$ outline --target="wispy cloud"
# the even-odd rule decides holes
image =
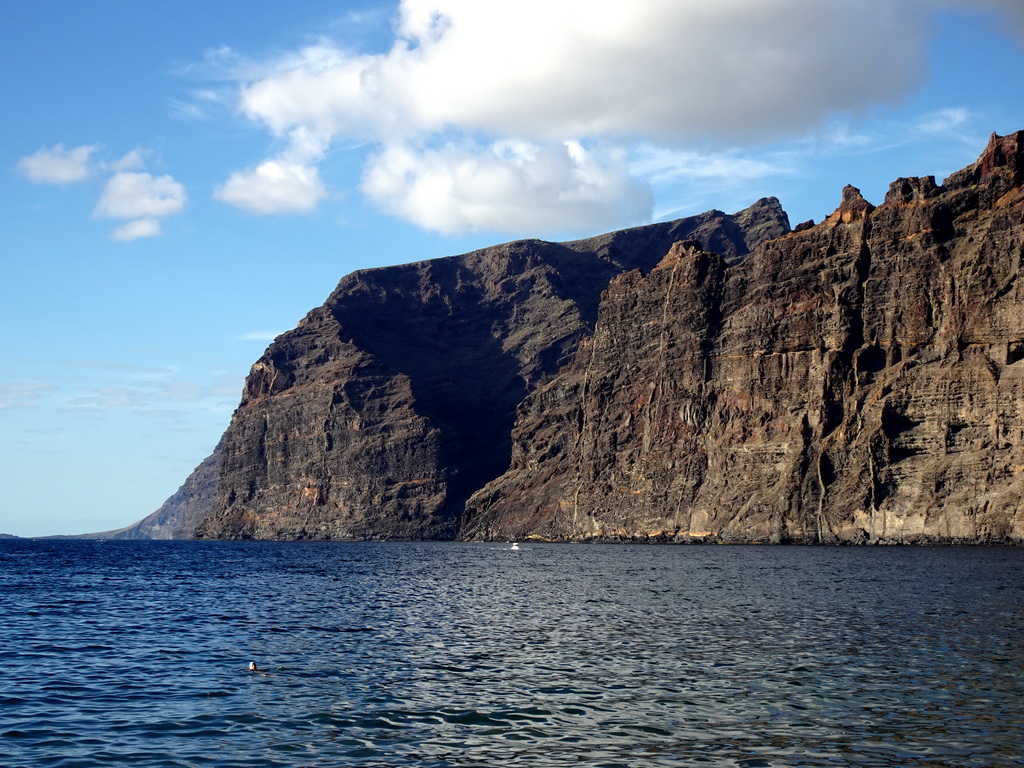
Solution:
[[[184,369],[175,364],[159,365],[145,365],[113,360],[75,360],[62,363],[70,374],[63,377],[53,400],[62,404],[59,409],[77,417],[88,417],[107,412],[117,412],[145,416],[176,414],[183,419],[188,413],[230,410],[237,402],[241,384],[237,376],[215,371]]]
[[[228,114],[233,110],[236,94],[233,88],[221,86],[190,89],[183,97],[176,97],[168,99],[170,114],[173,118],[189,122],[198,121],[207,121],[219,116]]]
[[[674,149],[650,144],[642,144],[634,153],[630,168],[633,174],[650,179],[652,183],[664,183],[681,179],[700,180],[716,180],[733,184],[747,182],[751,180],[792,173],[792,168],[769,159],[748,157],[736,152],[703,152]]]
[[[972,116],[969,110],[962,108],[945,108],[920,116],[912,127],[916,133],[931,136],[937,134],[953,135],[973,141],[973,137],[969,137],[964,134],[964,130],[970,123]]]
[[[31,380],[23,380],[10,382],[0,382],[0,411],[4,410],[35,407],[40,399],[55,389],[54,385],[43,382]]]
[[[61,365],[73,368],[95,369],[129,374],[134,377],[149,379],[164,379],[176,375],[181,369],[175,365],[145,365],[112,360],[88,360],[71,359],[61,361]]]
[[[179,412],[183,409],[221,409],[229,405],[237,395],[235,388],[227,388],[183,380],[157,382],[98,386],[70,397],[67,402],[70,410],[96,411],[101,410],[122,410],[140,413],[153,412]]]
[[[74,409],[82,408],[89,409],[119,409],[140,407],[149,403],[151,399],[145,395],[142,391],[125,387],[111,386],[104,386],[87,393],[76,396],[70,400],[70,406]]]
[[[272,341],[283,332],[277,331],[256,331],[242,334],[236,338],[242,341]]]

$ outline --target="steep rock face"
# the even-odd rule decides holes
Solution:
[[[296,329],[278,338],[251,370],[241,402],[221,443],[215,500],[195,533],[198,538],[326,539],[423,539],[456,537],[467,497],[508,467],[515,410],[525,395],[570,360],[580,341],[593,330],[600,294],[614,276],[630,269],[652,269],[676,241],[691,237],[736,263],[760,242],[789,232],[788,221],[777,200],[766,199],[733,216],[718,212],[564,244],[524,240],[460,256],[359,272],[344,278],[325,304],[309,313]]]
[[[1020,542],[1024,537],[1024,290],[1020,273],[1024,241],[1024,133],[992,138],[978,162],[937,186],[932,178],[897,180],[878,209],[848,186],[837,211],[816,227],[811,222],[780,239],[765,243],[736,267],[697,243],[680,244],[651,272],[632,271],[613,280],[603,298],[595,330],[563,372],[534,391],[518,410],[510,470],[470,498],[461,537],[469,539],[545,538],[562,540],[621,539],[881,543],[948,542]]]

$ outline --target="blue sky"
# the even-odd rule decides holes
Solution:
[[[1015,0],[845,0],[695,0],[688,2],[569,0],[409,0],[403,3],[179,1],[174,4],[11,0],[0,4],[3,202],[0,400],[0,533],[42,535],[108,530],[130,524],[156,509],[212,449],[237,405],[244,377],[274,334],[290,329],[352,270],[443,256],[525,236],[563,240],[717,208],[733,212],[768,194],[779,197],[794,223],[830,214],[848,182],[877,204],[897,176],[947,174],[975,160],[990,133],[1024,129],[1024,6]]]

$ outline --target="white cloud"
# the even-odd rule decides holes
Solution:
[[[265,161],[254,169],[233,173],[227,181],[215,190],[214,196],[222,201],[251,212],[261,214],[300,213],[310,213],[327,194],[316,167],[280,159]]]
[[[593,150],[574,158],[564,147],[625,146],[638,141],[674,149],[696,141],[731,146],[762,142],[825,124],[832,115],[897,101],[925,79],[929,3],[923,0],[896,3],[869,0],[853,10],[840,0],[692,0],[686,2],[594,0],[402,0],[392,49],[380,54],[351,53],[324,40],[257,66],[225,48],[207,58],[244,76],[238,107],[288,145],[287,151],[252,170],[237,172],[217,191],[218,198],[260,214],[311,210],[327,195],[313,168],[333,141],[372,141],[381,147],[365,169],[363,189],[383,209],[428,228],[446,231],[568,228],[628,220],[650,209],[649,191],[629,178],[625,165]],[[714,172],[683,156],[673,171]],[[733,159],[730,165],[749,175],[771,170]]]
[[[210,120],[216,115],[229,113],[234,107],[235,95],[234,91],[224,86],[213,88],[198,88],[190,90],[184,98],[168,98],[171,117],[185,121],[203,121]]]
[[[94,145],[85,145],[66,150],[60,143],[49,149],[41,148],[35,154],[22,158],[18,164],[19,169],[32,183],[62,185],[84,180],[89,176],[91,171],[89,163],[90,155],[98,148]]]
[[[135,407],[146,402],[146,398],[140,391],[118,386],[103,386],[90,393],[75,397],[70,402],[71,408],[102,409],[118,409]]]
[[[450,127],[538,139],[642,134],[671,142],[713,138],[737,141],[764,140],[824,119],[837,110],[851,110],[898,99],[923,81],[928,26],[921,2],[866,2],[854,10],[839,0],[701,0],[667,4],[659,0],[491,0],[406,0],[400,5],[397,42],[387,54],[352,56],[320,46],[299,52],[290,69],[261,78],[242,89],[241,108],[281,137],[300,124],[324,134],[393,139]]]
[[[601,183],[581,182],[579,168],[537,184],[549,162],[509,158],[496,149],[509,140],[543,148],[546,157],[568,141],[581,146],[656,147],[661,154],[688,150],[657,172],[701,178],[720,173],[701,159],[752,178],[773,172],[736,156],[743,148],[830,130],[835,144],[864,150],[871,137],[833,130],[837,117],[852,118],[879,104],[896,105],[925,82],[932,14],[944,8],[1002,10],[1011,23],[1024,22],[1021,0],[862,0],[689,0],[675,3],[653,0],[401,0],[390,49],[380,53],[353,52],[324,40],[259,64],[222,48],[207,58],[240,81],[239,110],[288,145],[288,149],[255,170],[235,174],[218,195],[261,214],[294,209],[274,196],[260,169],[280,171],[286,161],[310,173],[333,143],[372,142],[380,147],[365,170],[363,188],[384,210],[437,230],[546,228],[556,219],[587,221],[606,213],[616,199],[623,207],[619,219],[635,214],[637,187],[601,160],[606,172]],[[319,181],[302,184],[295,178],[299,211],[313,208],[325,195]],[[537,204],[530,205],[522,195],[541,189]]]
[[[644,144],[636,149],[630,168],[632,174],[648,179],[653,183],[664,183],[683,178],[696,180],[711,179],[726,180],[734,184],[790,173],[790,168],[761,159],[746,158],[734,152],[714,153],[667,148],[651,144]]]
[[[169,176],[156,176],[146,173],[137,173],[130,171],[123,171],[112,176],[106,185],[93,213],[97,218],[128,219],[167,216],[182,212],[186,199],[184,186]]]
[[[920,118],[915,126],[917,130],[926,133],[944,133],[953,132],[963,127],[971,117],[968,110],[960,108],[946,108],[925,115]]]
[[[60,143],[49,149],[41,149],[34,154],[19,161],[19,168],[28,179],[36,183],[65,184],[86,179],[95,171],[110,175],[106,182],[101,196],[93,211],[93,218],[125,219],[131,221],[113,230],[112,239],[124,242],[161,235],[160,218],[180,213],[184,208],[187,198],[184,186],[168,175],[156,177],[148,173],[140,172],[150,151],[140,147],[134,148],[113,161],[93,160],[91,156],[98,148],[94,145],[84,145],[68,150]]]
[[[236,338],[241,341],[271,341],[277,338],[282,332],[280,331],[257,331],[242,334]]]
[[[224,398],[234,395],[234,391],[226,392],[219,386],[178,379],[169,381],[145,383],[99,385],[69,398],[67,402],[70,409],[76,411],[127,410],[139,413],[164,414],[178,412],[183,408],[199,410],[224,407],[231,401]]]
[[[128,219],[163,217],[180,213],[183,209],[187,198],[184,187],[168,175],[155,177],[148,173],[128,172],[118,172],[110,178],[94,211],[94,216],[101,218]]]
[[[132,221],[116,228],[111,235],[115,241],[124,242],[161,235],[160,218],[177,214],[183,211],[187,198],[184,186],[168,175],[155,177],[147,173],[121,171],[110,177],[105,186],[102,195],[93,212],[95,218],[127,219]],[[134,150],[117,161],[122,167],[129,167],[141,161]]]
[[[159,221],[155,219],[140,219],[129,222],[115,229],[112,234],[113,240],[121,242],[126,242],[138,239],[157,236],[162,233]]]
[[[42,382],[27,380],[0,383],[0,410],[35,407],[37,401],[46,393],[54,389],[53,385]]]
[[[652,201],[648,187],[631,180],[621,152],[588,150],[576,143],[544,144],[522,141],[502,141],[485,148],[449,145],[437,150],[416,150],[406,146],[391,146],[371,159],[363,183],[363,191],[385,209],[424,228],[447,233],[486,230],[542,230],[551,231],[634,224],[650,219]]]

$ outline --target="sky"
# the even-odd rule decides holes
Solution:
[[[245,376],[271,340],[324,301],[341,277],[356,270],[451,255],[519,238],[567,240],[716,209],[734,213],[763,196],[778,196],[793,223],[821,219],[837,207],[843,185],[854,184],[876,205],[897,176],[946,175],[974,161],[990,135],[1024,129],[1024,4],[1017,0],[616,0],[431,0],[280,3],[263,0],[157,3],[66,0],[0,1],[0,187],[4,209],[0,229],[0,533],[35,536],[106,531],[132,524],[157,509],[212,450],[238,404]]]

